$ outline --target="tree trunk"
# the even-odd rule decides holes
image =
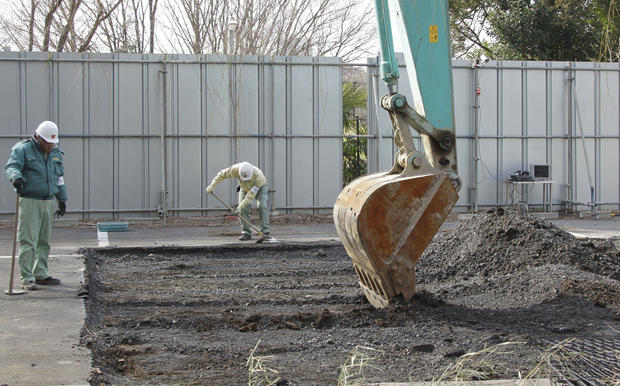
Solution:
[[[75,15],[83,0],[72,0],[71,3],[69,16],[59,38],[58,43],[56,48],[58,52],[62,52],[67,41],[67,39],[73,27]]]

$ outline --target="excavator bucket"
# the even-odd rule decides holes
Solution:
[[[359,178],[348,185],[340,194],[334,207],[334,221],[344,247],[353,261],[363,292],[372,305],[379,309],[385,307],[393,297],[400,293],[407,302],[413,297],[415,286],[415,266],[419,258],[436,233],[458,199],[454,185],[446,175],[441,173],[404,177],[400,174],[378,173]]]
[[[389,114],[398,151],[392,171],[364,176],[350,183],[340,194],[334,207],[333,218],[342,242],[354,264],[362,290],[373,306],[383,309],[396,295],[401,295],[406,302],[412,299],[415,289],[415,266],[418,260],[458,200],[457,193],[462,184],[457,172],[456,141],[454,119],[452,69],[450,50],[448,0],[375,0],[375,4],[381,49],[380,71],[389,93],[382,97],[380,104]],[[409,105],[405,96],[398,93],[399,64],[395,56],[391,30],[392,21],[398,27],[411,88],[413,104]],[[419,133],[424,152],[418,151],[411,128]]]

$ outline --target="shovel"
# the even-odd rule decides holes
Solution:
[[[27,293],[23,290],[13,290],[14,282],[14,274],[16,253],[17,239],[17,232],[19,213],[19,200],[20,196],[19,191],[16,196],[16,206],[14,222],[13,242],[12,255],[12,259],[10,272],[10,276],[9,289],[5,290],[5,294],[10,295],[17,295]]]
[[[267,236],[259,229],[251,223],[240,214],[239,215],[239,219],[246,223],[249,226],[262,237],[256,241],[256,243],[261,244],[266,241]],[[213,192],[209,193],[214,197],[227,208],[232,212],[234,213],[234,209],[230,206]],[[267,241],[267,243],[277,243],[277,240],[273,239],[275,241]]]

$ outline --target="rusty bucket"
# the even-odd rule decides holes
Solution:
[[[353,261],[363,292],[372,305],[379,309],[387,306],[390,300],[400,294],[406,301],[410,301],[413,296],[415,288],[415,266],[418,260],[454,206],[458,198],[455,188],[447,176],[443,173],[418,175],[405,177],[401,174],[393,174],[382,172],[358,178],[345,187],[339,196],[333,210],[335,225],[345,249]]]

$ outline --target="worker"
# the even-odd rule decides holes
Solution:
[[[219,182],[228,178],[234,178],[238,179],[239,187],[239,204],[235,210],[235,214],[241,216],[248,221],[241,221],[242,227],[242,233],[238,240],[244,241],[251,240],[251,229],[249,225],[249,211],[250,205],[256,198],[261,226],[260,230],[265,236],[262,242],[275,242],[275,239],[270,236],[269,219],[269,209],[267,205],[268,191],[267,181],[261,170],[248,162],[241,162],[224,169],[220,170],[211,183],[206,189],[206,193],[212,193]]]
[[[19,266],[21,274],[21,283],[23,288],[29,290],[36,290],[39,285],[60,285],[60,280],[51,276],[48,271],[48,260],[50,248],[50,241],[54,211],[54,197],[58,202],[58,209],[56,213],[60,216],[65,215],[67,195],[63,177],[64,171],[62,152],[58,146],[59,138],[57,125],[50,121],[41,122],[32,137],[21,141],[13,146],[10,157],[5,166],[5,174],[10,181],[19,196],[19,213],[17,238],[19,242]]]

